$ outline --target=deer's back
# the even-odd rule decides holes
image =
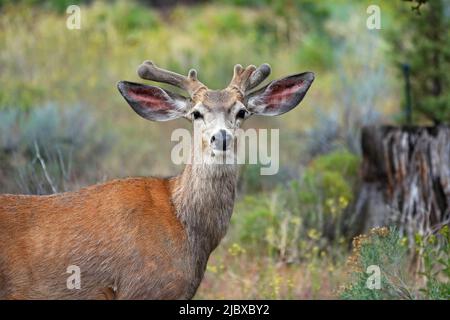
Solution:
[[[168,179],[137,178],[112,181],[104,184],[92,186],[76,192],[44,196],[0,195],[0,298],[100,298],[113,292],[120,298],[183,298],[188,285],[185,232],[177,218],[172,204]],[[81,272],[81,289],[68,290],[66,283],[67,279],[71,274],[66,272],[69,266],[79,267]]]

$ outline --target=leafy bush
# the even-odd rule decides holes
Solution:
[[[303,175],[298,185],[296,185],[299,202],[297,206],[311,218],[304,223],[309,223],[309,227],[318,229],[322,234],[331,239],[338,239],[341,235],[341,229],[343,221],[343,212],[352,201],[358,177],[357,175],[360,161],[358,157],[346,151],[335,151],[335,152],[315,158],[311,163],[304,171]]]
[[[325,249],[330,242],[342,243],[341,227],[343,223],[343,212],[352,199],[354,184],[356,184],[359,158],[346,151],[338,151],[315,158],[306,169],[301,177],[279,185],[270,194],[260,193],[255,196],[248,196],[238,203],[235,216],[232,220],[240,241],[248,247],[260,249],[264,248],[272,255],[278,256],[280,260],[287,262],[297,261],[306,255],[317,255],[319,249]]]
[[[343,150],[337,151],[315,158],[307,168],[304,173],[304,179],[306,184],[313,185],[312,188],[323,190],[325,197],[328,198],[347,197],[347,200],[352,200],[352,187],[356,182],[358,178],[358,173],[360,161],[358,157],[348,151]]]
[[[238,202],[236,210],[240,212],[243,215],[239,217],[239,240],[247,246],[254,247],[261,245],[261,240],[264,239],[266,232],[274,223],[275,216],[268,206],[265,201],[261,201],[261,198],[256,196],[246,196],[243,200]]]
[[[389,228],[373,228],[369,234],[356,237],[353,242],[353,253],[347,262],[351,270],[349,283],[342,287],[340,296],[344,299],[450,299],[450,282],[449,261],[450,247],[448,227],[444,227],[438,234],[424,240],[418,235],[416,255],[409,255],[407,244],[395,228]],[[376,266],[380,268],[380,288],[369,288],[368,281],[371,274],[368,270],[369,266]],[[417,265],[413,261],[419,261],[419,272],[415,273],[410,271]],[[420,285],[419,276],[424,279]]]
[[[425,286],[420,290],[424,298],[431,299],[450,299],[450,235],[449,226],[447,225],[440,230],[437,235],[430,235],[424,238],[420,235],[416,235],[416,247],[417,253],[421,259],[420,262],[421,262],[419,275],[424,277],[427,280]]]

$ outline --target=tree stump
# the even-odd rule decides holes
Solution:
[[[356,201],[354,205],[354,219],[351,223],[359,227],[356,233],[366,232],[369,228],[377,226],[396,224],[402,234],[413,240],[415,233],[426,235],[433,233],[444,225],[448,225],[450,220],[450,126],[440,126],[431,127],[402,127],[384,126],[380,127],[370,126],[362,129],[362,147],[363,159],[361,167],[361,183]]]

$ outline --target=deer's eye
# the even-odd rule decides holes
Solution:
[[[241,119],[245,118],[246,112],[244,109],[242,109],[236,114],[236,118],[240,118]]]
[[[193,114],[193,118],[196,120],[197,119],[203,118],[203,116],[199,111],[195,111],[191,114]]]

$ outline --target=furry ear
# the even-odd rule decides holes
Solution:
[[[186,113],[188,102],[187,104],[188,99],[180,95],[167,91],[155,86],[151,86],[125,81],[120,81],[117,85],[119,91],[135,112],[144,118],[155,121],[166,121],[182,117]]]
[[[306,73],[297,74],[273,81],[266,86],[250,94],[246,98],[247,109],[255,114],[270,116],[280,115],[291,110],[299,104],[305,95],[314,80],[314,73],[310,72],[304,72]]]

